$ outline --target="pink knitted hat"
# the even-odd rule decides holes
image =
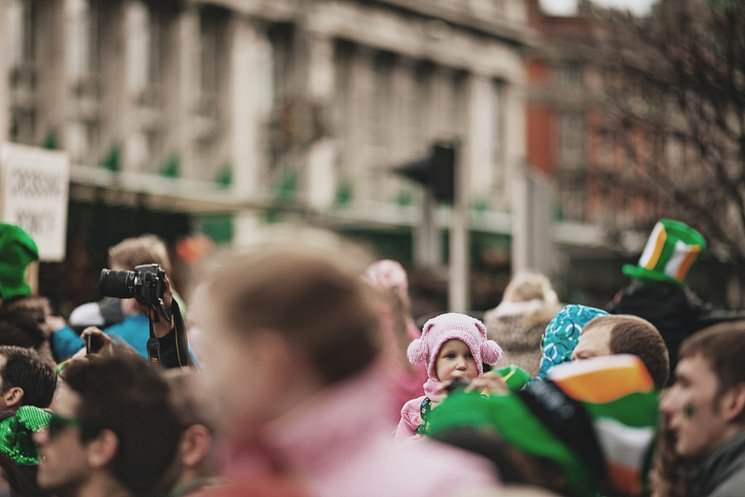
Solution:
[[[445,313],[429,320],[424,325],[421,337],[412,341],[407,350],[408,359],[413,364],[425,363],[430,380],[439,380],[436,376],[436,359],[439,352],[444,343],[452,339],[459,339],[468,346],[475,361],[479,374],[483,374],[483,363],[494,365],[502,355],[502,350],[495,341],[487,339],[485,325],[480,321],[467,315],[456,313]]]

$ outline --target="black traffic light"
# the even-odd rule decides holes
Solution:
[[[402,164],[394,168],[395,173],[414,181],[427,188],[437,201],[443,203],[453,203],[455,194],[455,170],[457,159],[457,145],[452,142],[437,142],[432,145],[430,153],[427,157]]]

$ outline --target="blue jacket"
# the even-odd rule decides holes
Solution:
[[[123,321],[104,329],[105,332],[116,340],[122,341],[136,350],[138,354],[147,359],[148,358],[147,343],[149,336],[149,321],[146,315],[139,314],[127,316]],[[52,336],[52,348],[54,356],[57,361],[62,361],[68,358],[85,346],[84,342],[77,333],[68,326],[55,332]]]

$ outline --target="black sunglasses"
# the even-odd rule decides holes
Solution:
[[[80,427],[80,421],[78,418],[70,417],[66,417],[53,412],[52,411],[47,429],[50,438],[55,437],[69,427]]]

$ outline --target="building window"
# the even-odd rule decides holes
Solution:
[[[468,75],[464,72],[456,72],[453,76],[451,82],[452,90],[450,93],[451,97],[448,103],[448,119],[450,127],[450,133],[454,136],[463,139],[465,135],[467,110],[467,84]]]
[[[372,107],[371,111],[372,123],[372,144],[377,153],[383,152],[383,157],[385,149],[391,145],[390,129],[390,106],[393,90],[393,55],[388,53],[380,53],[375,56],[373,66],[373,75],[374,81],[372,93]]]
[[[227,60],[229,56],[227,48],[228,12],[220,8],[207,6],[201,9],[199,15],[199,30],[198,85],[199,91],[197,115],[198,120],[197,135],[200,143],[199,147],[202,154],[201,161],[206,164],[212,164],[218,160],[219,128],[224,102],[223,82],[228,69]]]
[[[415,69],[415,85],[416,96],[414,103],[413,115],[415,116],[414,127],[414,144],[418,149],[422,150],[428,147],[431,136],[429,136],[429,130],[431,125],[430,120],[432,116],[433,100],[433,94],[432,90],[433,82],[433,65],[426,63],[422,63]]]
[[[585,193],[584,189],[573,186],[562,191],[560,195],[561,201],[561,210],[563,219],[574,221],[584,221],[586,212],[585,205]]]
[[[29,0],[13,0],[8,3],[5,34],[10,47],[10,82],[12,115],[10,125],[10,139],[15,142],[32,144],[36,142],[37,121],[36,94],[38,73],[36,47],[37,15],[37,4]]]
[[[560,164],[562,169],[578,169],[582,168],[584,161],[585,120],[583,115],[579,113],[565,113],[560,116],[559,129],[559,156]]]
[[[274,108],[280,108],[287,100],[291,91],[292,77],[294,32],[292,26],[288,24],[274,24],[268,31],[272,54],[271,59],[272,66],[271,73],[273,92],[272,98]]]
[[[560,86],[565,89],[575,89],[580,88],[583,84],[582,69],[580,65],[575,63],[570,63],[558,67],[557,70],[558,81]]]
[[[349,145],[352,137],[351,124],[354,120],[352,108],[353,100],[351,84],[352,76],[352,65],[354,54],[354,47],[349,43],[342,41],[337,41],[335,45],[335,90],[336,98],[333,99],[335,112],[334,117],[334,132],[338,141],[339,151],[337,155],[337,169],[341,176],[349,174],[349,165],[352,151]]]
[[[148,10],[147,35],[147,73],[146,80],[149,86],[159,88],[161,88],[164,80],[165,69],[168,63],[167,50],[167,13],[157,8],[155,4],[151,4]]]
[[[506,89],[506,84],[502,81],[495,81],[493,85],[492,121],[492,158],[495,169],[495,178],[502,178],[506,169],[505,158],[505,105],[506,101],[505,97]]]
[[[7,3],[7,21],[6,32],[7,40],[10,46],[10,61],[12,66],[17,66],[34,62],[36,58],[35,27],[37,22],[37,12],[36,4],[30,0],[9,0]]]
[[[227,12],[222,9],[209,7],[204,7],[200,14],[200,88],[203,94],[215,95],[220,92],[221,81],[224,57],[227,53],[226,33],[227,29]]]

